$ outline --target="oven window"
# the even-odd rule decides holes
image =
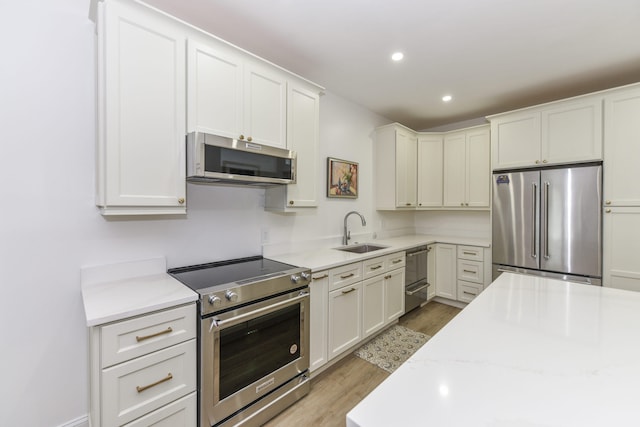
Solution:
[[[228,328],[221,330],[220,335],[219,399],[222,400],[254,382],[266,376],[300,357],[300,341],[301,337],[300,324],[300,303]]]

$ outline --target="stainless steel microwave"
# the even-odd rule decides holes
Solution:
[[[247,141],[234,139],[200,132],[192,132],[187,135],[187,180],[195,182],[234,184],[245,184],[259,186],[264,186],[290,184],[296,182],[296,155],[294,151],[272,147]]]

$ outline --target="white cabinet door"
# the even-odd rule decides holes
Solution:
[[[542,110],[541,160],[543,164],[552,164],[596,160],[602,160],[602,97],[597,97],[559,104],[557,107]]]
[[[405,292],[405,268],[400,268],[389,272],[384,275],[384,286],[385,296],[384,307],[385,323],[389,323],[397,319],[404,314]]]
[[[488,128],[484,128],[467,132],[466,137],[466,189],[465,206],[477,208],[488,208],[490,204],[490,184],[491,180],[490,153],[490,132]]]
[[[418,207],[425,208],[437,208],[442,207],[443,201],[443,139],[442,135],[423,135],[418,138],[417,146],[418,152],[418,178],[417,182],[418,192]]]
[[[296,184],[287,185],[288,203],[289,207],[317,207],[317,200],[318,188],[321,182],[318,176],[318,150],[319,128],[319,93],[291,84],[288,89],[287,116],[287,147],[297,153],[297,169]]]
[[[382,328],[385,324],[386,319],[385,312],[385,275],[378,275],[362,282],[363,302],[363,334],[362,338],[366,338]]]
[[[310,367],[311,372],[321,367],[328,361],[327,352],[327,326],[329,275],[327,271],[312,272],[312,281],[310,287]]]
[[[615,206],[640,206],[640,169],[637,164],[640,157],[640,87],[611,94],[605,97],[604,118],[604,196],[605,204]]]
[[[464,132],[460,132],[446,135],[444,139],[444,183],[443,206],[448,207],[464,207],[466,199],[466,137]]]
[[[333,291],[329,293],[329,329],[328,333],[329,347],[329,361],[360,341],[362,336],[362,282],[358,282]]]
[[[640,207],[612,207],[606,208],[603,218],[603,286],[636,291],[640,291],[640,265],[638,261],[640,252]]]
[[[416,192],[417,188],[417,140],[414,134],[399,129],[396,132],[396,207],[415,207],[417,202],[417,196]]]
[[[429,245],[427,248],[427,281],[428,285],[427,292],[427,299],[429,300],[436,296],[436,256],[435,245]]]
[[[435,270],[436,276],[436,296],[442,297],[454,300],[457,300],[457,280],[456,276],[457,268],[456,245],[446,244],[436,244],[436,266]]]
[[[211,40],[202,41],[194,39],[188,39],[188,82],[187,126],[188,132],[199,131],[232,138],[238,138],[242,131],[242,94],[243,76],[242,59],[238,54]]]
[[[250,141],[275,147],[286,148],[286,115],[287,83],[284,75],[257,62],[245,62],[245,68],[243,132],[247,132],[241,136]]]
[[[491,142],[492,168],[495,169],[534,166],[540,162],[541,117],[539,112],[524,111],[496,118],[491,120]]]
[[[98,39],[98,95],[99,113],[97,161],[97,204],[104,214],[172,214],[185,212],[185,105],[186,81],[185,77],[186,41],[184,29],[179,23],[140,4],[114,1],[99,4]]]

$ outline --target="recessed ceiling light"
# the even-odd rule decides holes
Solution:
[[[450,95],[446,95],[442,97],[442,101],[447,102],[451,101],[452,100],[452,96]]]
[[[393,61],[398,61],[402,60],[404,56],[402,52],[394,52],[391,57]]]

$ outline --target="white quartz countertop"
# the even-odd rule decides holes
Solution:
[[[387,248],[363,254],[359,254],[342,251],[335,249],[338,245],[328,248],[319,248],[276,255],[270,255],[266,258],[297,266],[309,268],[313,271],[317,271],[388,254],[409,249],[420,245],[436,243],[445,243],[486,247],[490,247],[490,239],[469,238],[431,235],[408,235],[384,239],[376,239],[359,242],[382,246],[387,246]],[[352,242],[349,246],[356,244]]]
[[[565,282],[516,274],[504,273],[437,334],[352,410],[347,414],[347,426],[475,426],[479,427],[626,426],[640,426],[640,406],[637,401],[640,384],[640,293]]]
[[[149,260],[137,261],[108,265],[86,267],[81,270],[81,286],[87,327],[95,326],[179,305],[196,301],[199,295],[166,273],[166,264],[164,258],[158,258]]]

